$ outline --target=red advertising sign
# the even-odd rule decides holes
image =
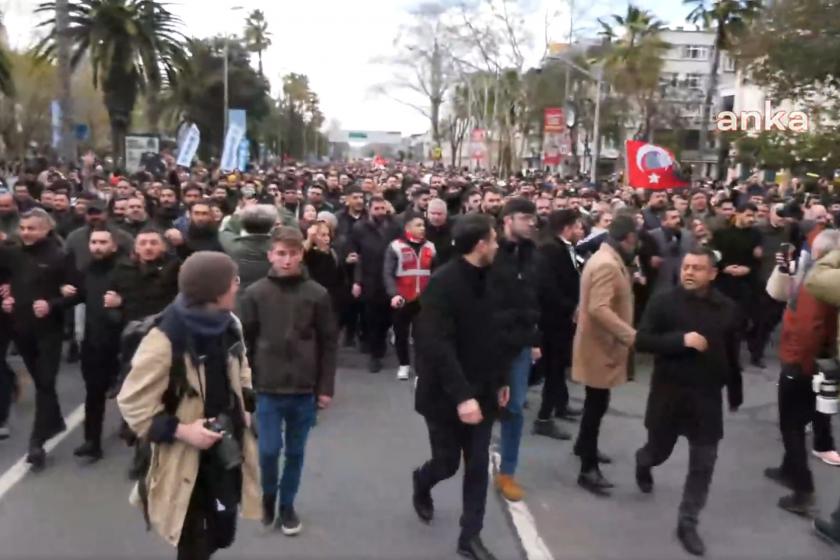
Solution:
[[[563,157],[571,154],[571,144],[569,134],[566,125],[564,110],[561,108],[546,108],[544,113],[543,158],[543,164],[551,166],[555,166],[560,164]]]
[[[564,108],[546,108],[544,112],[544,132],[549,133],[566,132],[566,124],[564,112]]]
[[[476,128],[471,132],[470,147],[470,151],[471,159],[478,160],[482,160],[486,157],[485,138],[485,129]]]

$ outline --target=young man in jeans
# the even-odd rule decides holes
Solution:
[[[272,266],[267,276],[247,289],[241,303],[240,312],[249,352],[254,352],[254,387],[257,394],[257,409],[256,414],[263,499],[263,524],[268,526],[274,523],[279,486],[279,525],[284,534],[289,536],[298,534],[302,527],[293,505],[300,483],[305,447],[309,431],[315,420],[316,407],[325,408],[330,404],[333,394],[336,369],[337,329],[327,290],[309,278],[302,265],[304,251],[302,234],[298,228],[281,227],[273,234],[271,251],[267,254]],[[285,441],[285,468],[278,484],[280,454]]]

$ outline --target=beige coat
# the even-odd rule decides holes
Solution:
[[[626,382],[630,347],[634,344],[636,332],[632,326],[634,305],[631,274],[616,250],[604,242],[584,267],[581,280],[581,294],[578,323],[574,340],[572,374],[574,380],[590,387],[602,389],[613,388]]]
[[[835,250],[825,256],[817,261],[809,273],[805,281],[806,289],[815,297],[819,300],[834,306],[840,307],[840,250]],[[838,354],[840,354],[840,314],[838,317]]]
[[[177,440],[170,444],[153,444],[150,470],[146,480],[148,491],[148,509],[151,525],[170,545],[177,546],[198,472],[199,462],[199,450]],[[143,339],[132,361],[132,368],[118,396],[118,403],[123,417],[133,431],[141,437],[146,435],[155,416],[164,411],[162,397],[168,386],[172,353],[172,347],[168,337],[155,327]],[[242,517],[258,520],[261,516],[261,495],[256,441],[250,430],[245,430],[242,471],[243,477],[241,507]],[[238,358],[230,357],[228,367],[231,388],[242,402],[242,387],[251,387],[251,372],[245,359],[241,367]],[[177,407],[176,414],[181,423],[190,423],[203,417],[203,403],[200,397],[185,396]],[[190,360],[183,356],[186,363],[187,381],[199,396],[199,374],[204,387],[204,369],[195,370]]]

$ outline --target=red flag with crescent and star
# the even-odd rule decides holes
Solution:
[[[678,164],[670,151],[662,147],[642,141],[628,140],[626,144],[626,154],[627,180],[630,187],[652,190],[664,190],[689,186],[690,182],[683,177]]]

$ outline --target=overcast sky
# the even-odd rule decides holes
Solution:
[[[344,129],[397,130],[407,134],[425,132],[429,123],[423,115],[395,101],[371,93],[372,87],[389,79],[389,68],[371,63],[374,58],[390,53],[396,32],[410,8],[419,4],[418,0],[304,0],[299,2],[258,0],[176,0],[171,3],[171,9],[184,20],[188,34],[204,37],[225,33],[241,33],[247,13],[258,8],[264,10],[274,43],[264,55],[264,69],[276,92],[282,75],[293,71],[309,75],[311,87],[318,93],[328,122],[335,118]],[[541,54],[546,14],[561,13],[550,18],[552,39],[564,42],[568,31],[568,0],[522,0],[529,13],[526,22],[540,47],[534,47],[529,63],[535,64]],[[18,48],[33,44],[37,37],[35,28],[38,21],[33,12],[39,0],[0,0],[11,44]],[[679,0],[641,0],[635,4],[653,11],[661,20],[674,25],[682,25],[688,10]],[[586,5],[585,11],[575,10],[591,22],[596,18],[626,11],[627,2],[618,0],[577,0],[577,6]],[[231,10],[235,6],[244,7],[240,12]]]

